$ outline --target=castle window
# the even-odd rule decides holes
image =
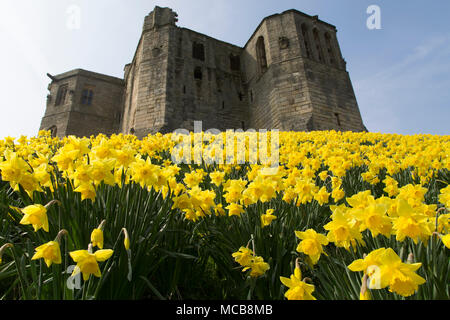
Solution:
[[[335,113],[335,118],[336,116],[337,123],[340,128],[341,124],[340,118],[338,113]]]
[[[329,59],[331,65],[335,65],[335,57],[331,42],[331,37],[328,32],[324,34],[328,53]]]
[[[222,101],[222,109],[225,109],[225,103],[226,102]]]
[[[92,104],[93,96],[93,91],[89,89],[85,89],[82,91],[81,104],[87,105],[91,105]]]
[[[183,86],[183,93],[186,94],[186,86]]]
[[[245,130],[245,122],[243,121],[241,121],[242,130]]]
[[[308,26],[307,28],[306,24],[302,24],[301,28],[302,32],[303,40],[306,52],[306,54],[307,58],[311,58],[311,51],[309,42],[308,31]]]
[[[240,101],[243,101],[243,95],[240,91],[238,94],[238,96]]]
[[[233,71],[239,71],[240,69],[240,57],[232,54],[230,54],[230,69]]]
[[[260,73],[264,73],[267,69],[268,68],[267,63],[266,52],[265,48],[264,37],[262,36],[260,36],[257,41],[256,46],[256,50],[258,66],[259,67]]]
[[[65,103],[67,91],[68,90],[68,86],[66,83],[65,85],[61,85],[58,90],[57,94],[56,103],[55,101],[55,106],[62,105],[66,104]]]
[[[323,56],[322,49],[320,41],[319,33],[317,29],[315,28],[314,27],[313,32],[314,40],[316,47],[319,62],[324,62]]]
[[[201,67],[196,67],[194,70],[194,79],[198,80],[202,80],[202,71]]]
[[[204,45],[201,43],[199,43],[193,42],[193,58],[203,61],[205,60],[205,54]]]

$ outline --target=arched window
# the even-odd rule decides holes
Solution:
[[[331,65],[335,65],[336,63],[334,52],[331,41],[331,35],[330,37],[329,33],[325,33],[324,35],[326,43],[327,50],[329,58],[330,63]]]
[[[316,48],[318,56],[319,63],[320,62],[324,62],[322,49],[320,41],[319,33],[317,29],[315,27],[313,30],[313,35]]]
[[[308,31],[308,27],[305,25],[307,24],[302,24],[301,28],[303,40],[306,52],[306,54],[307,58],[311,58],[311,50],[309,40]]]
[[[264,37],[262,36],[260,36],[257,41],[256,44],[256,50],[258,66],[260,71],[260,73],[264,73],[267,69],[268,68],[267,63],[266,53],[265,48]]]

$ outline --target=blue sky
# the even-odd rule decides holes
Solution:
[[[449,135],[450,102],[450,1],[444,0],[425,1],[351,0],[278,0],[241,1],[233,0],[183,0],[161,1],[135,0],[0,0],[0,62],[2,75],[0,79],[1,100],[0,105],[0,137],[25,135],[36,136],[44,112],[49,80],[45,73],[57,74],[77,68],[81,68],[118,77],[123,77],[123,67],[132,60],[140,35],[144,17],[157,5],[174,9],[179,15],[179,25],[237,45],[243,46],[264,17],[290,9],[296,9],[319,18],[336,26],[341,49],[347,65],[364,122],[369,131],[386,133],[413,134],[423,133]],[[369,30],[365,24],[369,16],[366,11],[369,5],[378,5],[381,10],[381,30]],[[73,29],[66,27],[70,17],[69,8],[75,6],[80,9],[80,29]]]

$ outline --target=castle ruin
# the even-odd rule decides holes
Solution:
[[[52,81],[49,85],[46,110],[40,126],[40,130],[51,130],[53,135],[61,137],[69,135],[88,136],[103,133],[108,135],[116,133],[133,134],[141,138],[150,133],[160,132],[165,133],[181,128],[193,130],[194,121],[202,121],[203,130],[214,128],[221,130],[232,129],[278,129],[284,131],[336,130],[341,131],[366,131],[336,35],[337,27],[296,10],[290,10],[264,18],[244,46],[240,47],[176,25],[178,15],[170,8],[156,7],[145,19],[142,33],[132,62],[125,66],[123,79],[79,69],[53,76],[48,74]]]

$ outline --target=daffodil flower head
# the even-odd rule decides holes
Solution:
[[[323,252],[322,246],[326,246],[329,242],[326,236],[318,233],[314,229],[309,229],[303,232],[295,231],[295,235],[302,240],[298,245],[296,250],[301,253],[303,253],[309,256],[313,265],[316,264],[320,257]]]
[[[251,249],[244,247],[240,247],[238,251],[233,253],[232,256],[233,257],[234,257],[236,262],[240,264],[242,266],[246,267],[249,265],[250,265],[252,258],[253,260],[254,255],[253,251]]]
[[[106,260],[110,258],[113,254],[113,250],[109,249],[102,249],[95,252],[96,253],[92,253],[87,250],[80,250],[74,251],[69,253],[74,262],[78,263],[77,264],[72,274],[74,276],[81,272],[83,276],[83,280],[86,281],[88,280],[90,275],[92,274],[97,277],[101,277],[101,272],[98,263]]]
[[[265,214],[261,215],[261,227],[263,228],[270,225],[272,221],[273,220],[278,218],[274,215],[273,216],[274,209],[268,209]]]
[[[32,260],[43,258],[48,268],[49,267],[53,264],[51,263],[60,264],[61,264],[61,257],[60,246],[58,242],[56,241],[50,241],[40,246],[35,249],[36,253],[33,255]]]
[[[44,231],[49,232],[49,226],[47,214],[47,209],[43,205],[39,204],[35,204],[26,207],[21,210],[24,215],[19,224],[27,225],[31,224],[33,227],[35,232],[42,228]]]
[[[104,241],[103,229],[106,222],[106,220],[103,220],[98,227],[93,230],[91,234],[91,242],[93,247],[97,247],[96,246],[101,249],[103,249]]]
[[[296,266],[293,274],[288,278],[284,277],[280,277],[281,283],[290,289],[285,292],[285,297],[289,300],[315,300],[317,299],[311,295],[315,288],[314,285],[306,283],[307,282],[302,281],[302,276],[300,268],[297,261]]]
[[[98,248],[103,249],[104,239],[103,235],[103,231],[101,229],[97,229],[97,228],[93,230],[91,234],[91,242],[94,248],[96,245]]]

